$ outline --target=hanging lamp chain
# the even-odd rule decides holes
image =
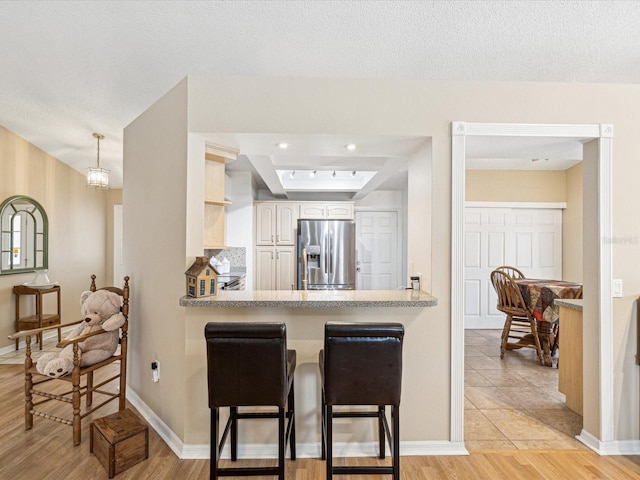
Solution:
[[[103,139],[104,139],[104,135],[103,135],[99,133],[93,133],[93,135],[97,140],[97,168],[100,168],[100,140]]]

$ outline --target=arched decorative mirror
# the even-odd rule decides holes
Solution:
[[[44,208],[35,200],[27,196],[17,195],[8,198],[0,204],[0,274],[21,273],[48,268],[48,220]]]

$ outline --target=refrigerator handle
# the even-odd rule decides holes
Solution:
[[[326,236],[324,239],[325,246],[324,251],[324,261],[325,259],[324,272],[326,274],[328,274],[328,257],[329,259],[328,248],[329,246],[328,239]]]
[[[308,264],[306,247],[302,247],[302,277],[301,284],[302,290],[307,290],[308,282]],[[292,285],[292,291],[293,289],[293,283]]]
[[[329,238],[328,245],[329,249],[328,253],[329,257],[329,262],[328,269],[330,274],[333,274],[333,249],[334,245],[332,239],[332,233],[333,232],[329,231]]]

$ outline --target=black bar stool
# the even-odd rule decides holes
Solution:
[[[294,375],[296,364],[296,350],[286,350],[286,326],[282,323],[223,323],[211,322],[206,325],[208,387],[211,418],[210,479],[216,479],[220,476],[240,476],[277,475],[280,480],[284,480],[286,444],[290,441],[291,460],[295,460]],[[231,432],[231,460],[237,460],[237,420],[249,418],[275,418],[279,419],[278,438],[279,451],[277,467],[218,468],[218,464],[228,433]],[[230,407],[230,414],[219,444],[219,407]],[[244,406],[278,406],[278,412],[239,412],[237,408]]]
[[[320,350],[319,361],[322,385],[322,459],[326,459],[326,479],[332,479],[334,475],[392,474],[394,480],[400,480],[399,459],[399,407],[401,392],[402,362],[402,351],[404,328],[401,324],[391,323],[326,323],[325,328],[324,350]],[[333,466],[332,449],[333,433],[332,424],[333,418],[352,418],[354,417],[372,417],[378,419],[379,441],[379,458],[385,459],[385,433],[391,449],[392,457],[392,466]],[[377,406],[377,411],[345,411],[335,412],[332,407],[344,405]],[[386,405],[391,405],[392,435],[389,427],[385,412]]]

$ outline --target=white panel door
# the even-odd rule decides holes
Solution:
[[[465,211],[465,306],[465,328],[482,328],[501,329],[504,323],[504,315],[496,309],[496,295],[490,280],[490,274],[497,266],[508,265],[518,267],[528,278],[562,279],[562,209],[467,207]]]
[[[401,254],[398,243],[398,214],[394,211],[364,211],[356,213],[356,228],[357,272],[357,289],[370,290],[393,290],[400,286],[400,264]]]

